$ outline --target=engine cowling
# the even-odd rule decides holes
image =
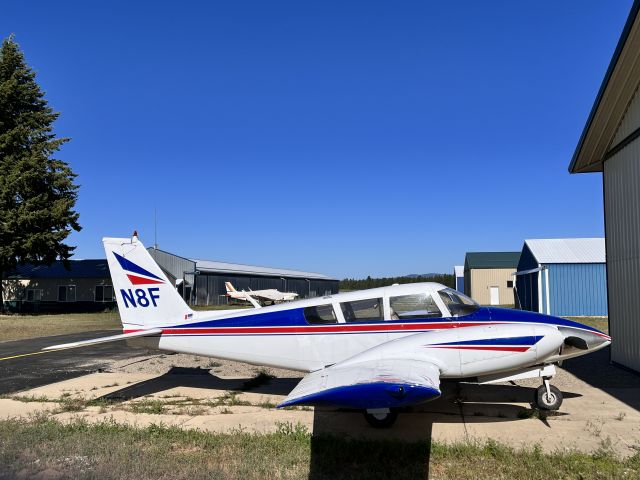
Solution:
[[[354,362],[370,361],[391,358],[408,358],[430,362],[438,366],[441,377],[468,377],[508,371],[542,363],[548,358],[557,354],[565,339],[555,326],[536,324],[495,324],[494,325],[454,328],[442,331],[426,332],[408,336],[379,345],[342,362],[343,365]]]

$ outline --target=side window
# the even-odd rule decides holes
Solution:
[[[375,299],[370,299],[341,303],[341,308],[346,322],[378,321],[383,320],[382,303],[382,298],[373,298]]]
[[[332,324],[337,323],[337,318],[334,311],[333,307],[330,303],[329,305],[322,305],[304,308],[304,314],[306,321],[310,324]]]
[[[441,312],[430,294],[425,293],[421,294],[416,294],[390,297],[391,317],[392,320],[421,318],[433,318],[442,316]]]

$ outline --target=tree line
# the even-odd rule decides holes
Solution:
[[[340,281],[339,288],[341,292],[345,291],[360,290],[379,287],[388,286],[395,284],[401,284],[425,282],[433,282],[440,283],[451,288],[455,288],[455,282],[454,275],[450,274],[436,274],[428,276],[394,277],[373,278],[369,276],[364,279],[357,279],[347,278]]]

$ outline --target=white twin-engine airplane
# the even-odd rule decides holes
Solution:
[[[483,383],[538,377],[543,381],[536,393],[535,402],[540,409],[556,410],[561,406],[562,393],[548,382],[555,373],[555,363],[598,350],[610,344],[610,337],[591,327],[565,319],[524,311],[482,307],[461,293],[436,283],[399,285],[303,300],[261,308],[232,311],[191,311],[135,235],[131,238],[107,238],[103,240],[124,331],[121,335],[49,347],[48,349],[69,348],[134,338],[152,348],[309,372],[279,406],[305,404],[364,410],[367,421],[377,427],[391,426],[396,418],[398,409],[435,399],[440,395],[440,379],[453,379]]]
[[[250,297],[262,302],[271,302],[272,305],[278,303],[295,300],[298,296],[298,293],[288,292],[281,292],[276,289],[252,290],[251,289],[247,292],[243,290],[241,291],[237,291],[231,282],[225,282],[226,294],[227,297],[237,300],[248,301],[256,306],[249,298]]]

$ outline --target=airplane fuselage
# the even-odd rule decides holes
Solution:
[[[517,310],[482,307],[467,315],[453,316],[437,295],[432,296],[443,316],[405,319],[393,319],[389,299],[425,291],[425,285],[411,284],[335,295],[257,309],[252,309],[223,314],[203,312],[195,322],[164,327],[162,337],[138,340],[160,349],[194,354],[309,372],[349,359],[373,348],[383,357],[393,356],[396,351],[406,355],[410,349],[412,357],[426,359],[441,366],[441,376],[451,378],[472,376],[552,363],[593,351],[608,344],[611,338],[590,327],[561,318]],[[345,321],[342,304],[370,299],[372,295],[382,301],[383,318],[372,321]],[[332,306],[336,316],[335,323],[315,324],[309,321],[309,307]]]

